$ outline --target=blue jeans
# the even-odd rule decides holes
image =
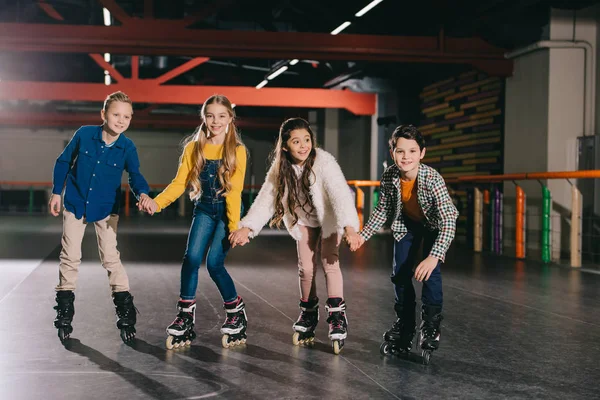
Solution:
[[[394,286],[396,297],[396,303],[400,305],[405,304],[409,306],[415,303],[415,293],[412,280],[414,274],[413,270],[417,263],[414,261],[423,259],[428,256],[438,235],[437,231],[432,232],[426,229],[423,225],[408,218],[404,218],[405,224],[408,228],[408,232],[401,240],[394,243],[393,273],[391,277]],[[422,304],[432,306],[442,306],[443,302],[442,280],[441,273],[441,260],[432,272],[428,280],[423,281],[422,298]],[[417,258],[418,251],[422,241],[423,243],[423,258]]]
[[[224,266],[224,261],[230,246],[227,228],[226,205],[224,199],[220,202],[208,197],[207,201],[198,201],[194,207],[193,219],[188,238],[187,246],[183,261],[181,272],[181,282],[180,297],[184,300],[190,300],[195,299],[198,282],[198,271],[205,258],[208,272],[217,287],[225,303],[237,299],[237,293],[232,279]]]

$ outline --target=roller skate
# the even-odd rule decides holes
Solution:
[[[383,355],[387,355],[391,354],[396,355],[409,354],[413,344],[413,339],[416,333],[415,318],[415,302],[407,306],[397,303],[394,307],[398,318],[391,328],[383,334],[383,342],[380,347],[380,353]]]
[[[301,312],[297,321],[293,325],[294,332],[292,340],[294,345],[298,345],[302,344],[311,345],[314,343],[315,336],[314,332],[319,321],[318,298],[315,298],[308,301],[309,302],[300,301],[300,306]]]
[[[228,303],[224,303],[224,307],[226,311],[227,315],[226,319],[221,329],[221,333],[223,334],[222,341],[222,346],[225,348],[229,348],[238,345],[246,343],[247,337],[246,333],[247,325],[247,318],[245,310],[245,305],[241,297],[238,297],[235,301]]]
[[[344,345],[344,341],[347,336],[347,331],[348,323],[346,315],[346,308],[345,301],[340,298],[328,298],[325,308],[328,315],[327,321],[329,324],[329,331],[328,336],[332,342],[333,351],[336,355],[340,353]]]
[[[135,327],[136,321],[136,313],[138,312],[133,302],[133,296],[127,291],[122,292],[117,292],[113,293],[113,300],[115,307],[117,318],[117,328],[120,329],[120,336],[124,343],[131,343],[135,336],[136,331]]]
[[[442,306],[433,306],[423,305],[422,314],[422,321],[420,327],[420,338],[419,343],[424,364],[426,365],[430,363],[432,352],[438,349],[441,332],[440,325],[443,318],[442,313]]]
[[[194,333],[196,301],[194,300],[179,300],[177,304],[177,308],[179,312],[173,323],[166,328],[167,335],[169,335],[166,340],[166,348],[169,349],[177,348],[191,345],[191,343],[196,337],[195,331]]]
[[[73,292],[69,290],[56,292],[56,301],[57,305],[54,308],[57,314],[54,320],[54,325],[58,330],[58,336],[63,344],[67,340],[68,340],[73,330],[71,323],[75,312],[74,307],[74,302],[75,296]]]

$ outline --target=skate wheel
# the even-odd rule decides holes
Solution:
[[[246,344],[247,340],[248,339],[244,338],[242,340],[241,338],[241,343],[244,344]]]
[[[424,365],[428,365],[430,362],[431,357],[432,353],[430,350],[422,350],[422,354],[423,362]]]
[[[228,348],[229,347],[229,343],[228,338],[229,340],[229,335],[223,335],[222,340],[222,345],[224,348]]]
[[[388,355],[392,353],[391,345],[390,342],[386,341],[385,341],[381,344],[380,349],[381,356],[382,355]]]
[[[303,342],[299,340],[300,335],[299,332],[295,332],[292,337],[292,341],[294,345],[298,345],[302,343]]]
[[[70,334],[69,332],[68,334],[64,328],[59,328],[58,331],[58,336],[61,342],[65,343],[64,342],[69,339],[70,335]]]
[[[123,342],[127,344],[129,343],[134,339],[135,335],[135,331],[129,331],[126,329],[121,329],[120,335]]]
[[[191,346],[192,341],[191,340],[187,340],[185,343],[186,346]]]
[[[340,341],[336,340],[332,342],[333,346],[333,351],[336,355],[340,354],[342,346],[341,347]]]
[[[166,348],[170,350],[174,348],[175,347],[173,343],[173,336],[168,336],[165,343]]]

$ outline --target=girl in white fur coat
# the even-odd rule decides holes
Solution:
[[[359,222],[351,191],[335,158],[324,150],[316,148],[315,137],[308,122],[300,118],[293,118],[285,121],[281,126],[278,140],[273,155],[274,160],[267,174],[265,182],[248,213],[239,223],[240,229],[231,233],[229,238],[233,247],[246,244],[249,237],[256,237],[270,219],[270,226],[280,226],[282,222],[297,243],[301,313],[293,327],[295,332],[293,339],[294,344],[314,342],[314,333],[319,317],[315,278],[317,260],[321,259],[325,275],[328,297],[325,308],[328,314],[329,337],[333,342],[334,352],[338,354],[347,336],[346,306],[343,295],[343,279],[339,264],[339,246],[343,236],[350,245],[359,243],[360,239],[357,233]]]

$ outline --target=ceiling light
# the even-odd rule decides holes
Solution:
[[[106,86],[109,86],[111,83],[111,79],[110,75],[105,75],[105,77],[104,81]]]
[[[357,17],[361,17],[377,5],[383,1],[384,0],[374,0],[366,6],[354,15]]]
[[[263,81],[259,83],[256,87],[258,89],[260,89],[266,85],[267,85],[268,81],[269,80],[263,80]]]
[[[288,66],[283,66],[268,76],[267,77],[268,80],[271,80],[275,78],[284,72],[288,69]]]
[[[338,27],[331,32],[331,35],[336,35],[343,31],[346,28],[351,25],[351,22],[347,21],[343,23]]]
[[[110,53],[104,53],[104,58],[105,62],[109,62],[111,61],[111,57]]]
[[[105,8],[103,8],[103,13],[104,25],[106,26],[110,26],[111,24],[111,15],[109,10]]]
[[[299,59],[294,59],[290,61],[289,64],[293,66],[294,65],[296,65],[299,61]]]

